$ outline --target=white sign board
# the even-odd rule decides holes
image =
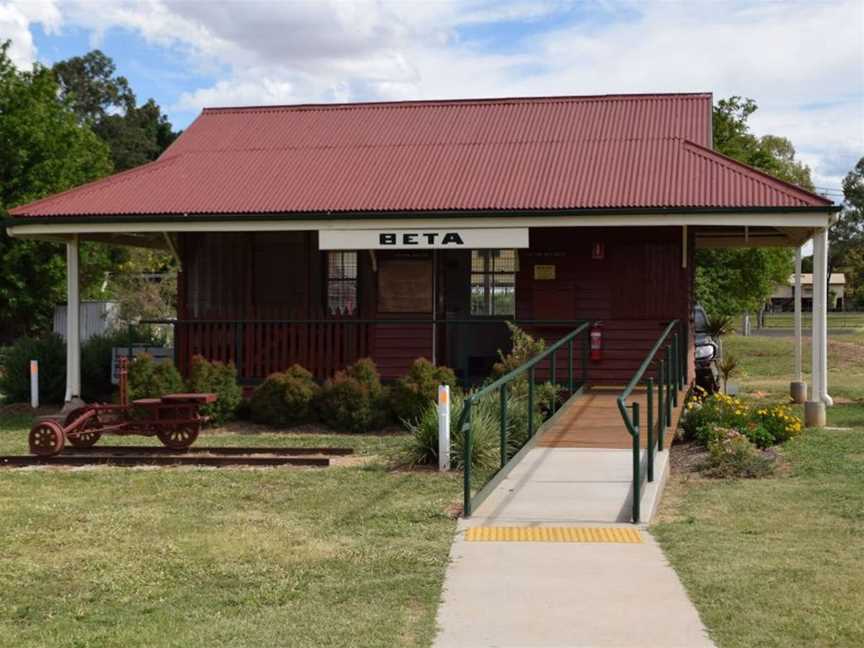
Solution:
[[[371,249],[376,250],[399,249],[509,249],[529,247],[529,237],[528,228],[431,228],[427,229],[351,229],[320,230],[319,235],[319,249],[324,250],[354,250]]]

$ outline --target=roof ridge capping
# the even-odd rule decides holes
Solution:
[[[835,206],[833,201],[821,195],[803,188],[791,182],[776,177],[764,171],[741,162],[731,157],[687,139],[680,139],[684,146],[696,149],[693,153],[708,159],[712,159],[730,168],[735,172],[757,176],[755,180],[764,184],[775,185],[775,188],[781,191],[794,192],[819,201],[826,206]]]
[[[493,97],[481,98],[406,100],[382,101],[308,103],[239,106],[203,107],[202,113],[274,111],[287,110],[317,110],[322,109],[331,110],[388,107],[396,108],[403,107],[479,105],[538,103],[562,103],[569,102],[611,100],[625,101],[630,100],[644,100],[648,98],[665,99],[682,98],[714,100],[711,92],[668,92],[664,93],[622,93],[583,95],[566,95]]]

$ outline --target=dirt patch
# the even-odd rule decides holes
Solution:
[[[689,442],[678,442],[673,445],[670,452],[670,470],[673,475],[679,476],[699,474],[698,467],[705,462],[708,456],[708,450],[696,442],[691,441]]]
[[[26,415],[41,416],[56,414],[60,406],[41,406],[35,410],[27,403],[12,403],[10,404],[0,405],[0,416],[22,416]]]

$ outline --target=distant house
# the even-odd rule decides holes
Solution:
[[[792,311],[794,307],[794,292],[795,278],[794,274],[789,277],[786,285],[778,285],[771,297],[771,309],[775,311]],[[828,304],[828,310],[844,310],[846,279],[844,273],[832,273],[830,276]],[[812,304],[813,290],[813,275],[809,273],[802,273],[801,277],[802,291],[802,308],[810,309]]]

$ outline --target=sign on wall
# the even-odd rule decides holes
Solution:
[[[542,281],[547,280],[556,280],[556,266],[553,264],[534,264],[534,279]]]
[[[428,229],[388,229],[370,230],[366,229],[324,230],[319,231],[319,246],[320,250],[401,249],[503,249],[525,248],[529,246],[528,228],[430,228]]]

